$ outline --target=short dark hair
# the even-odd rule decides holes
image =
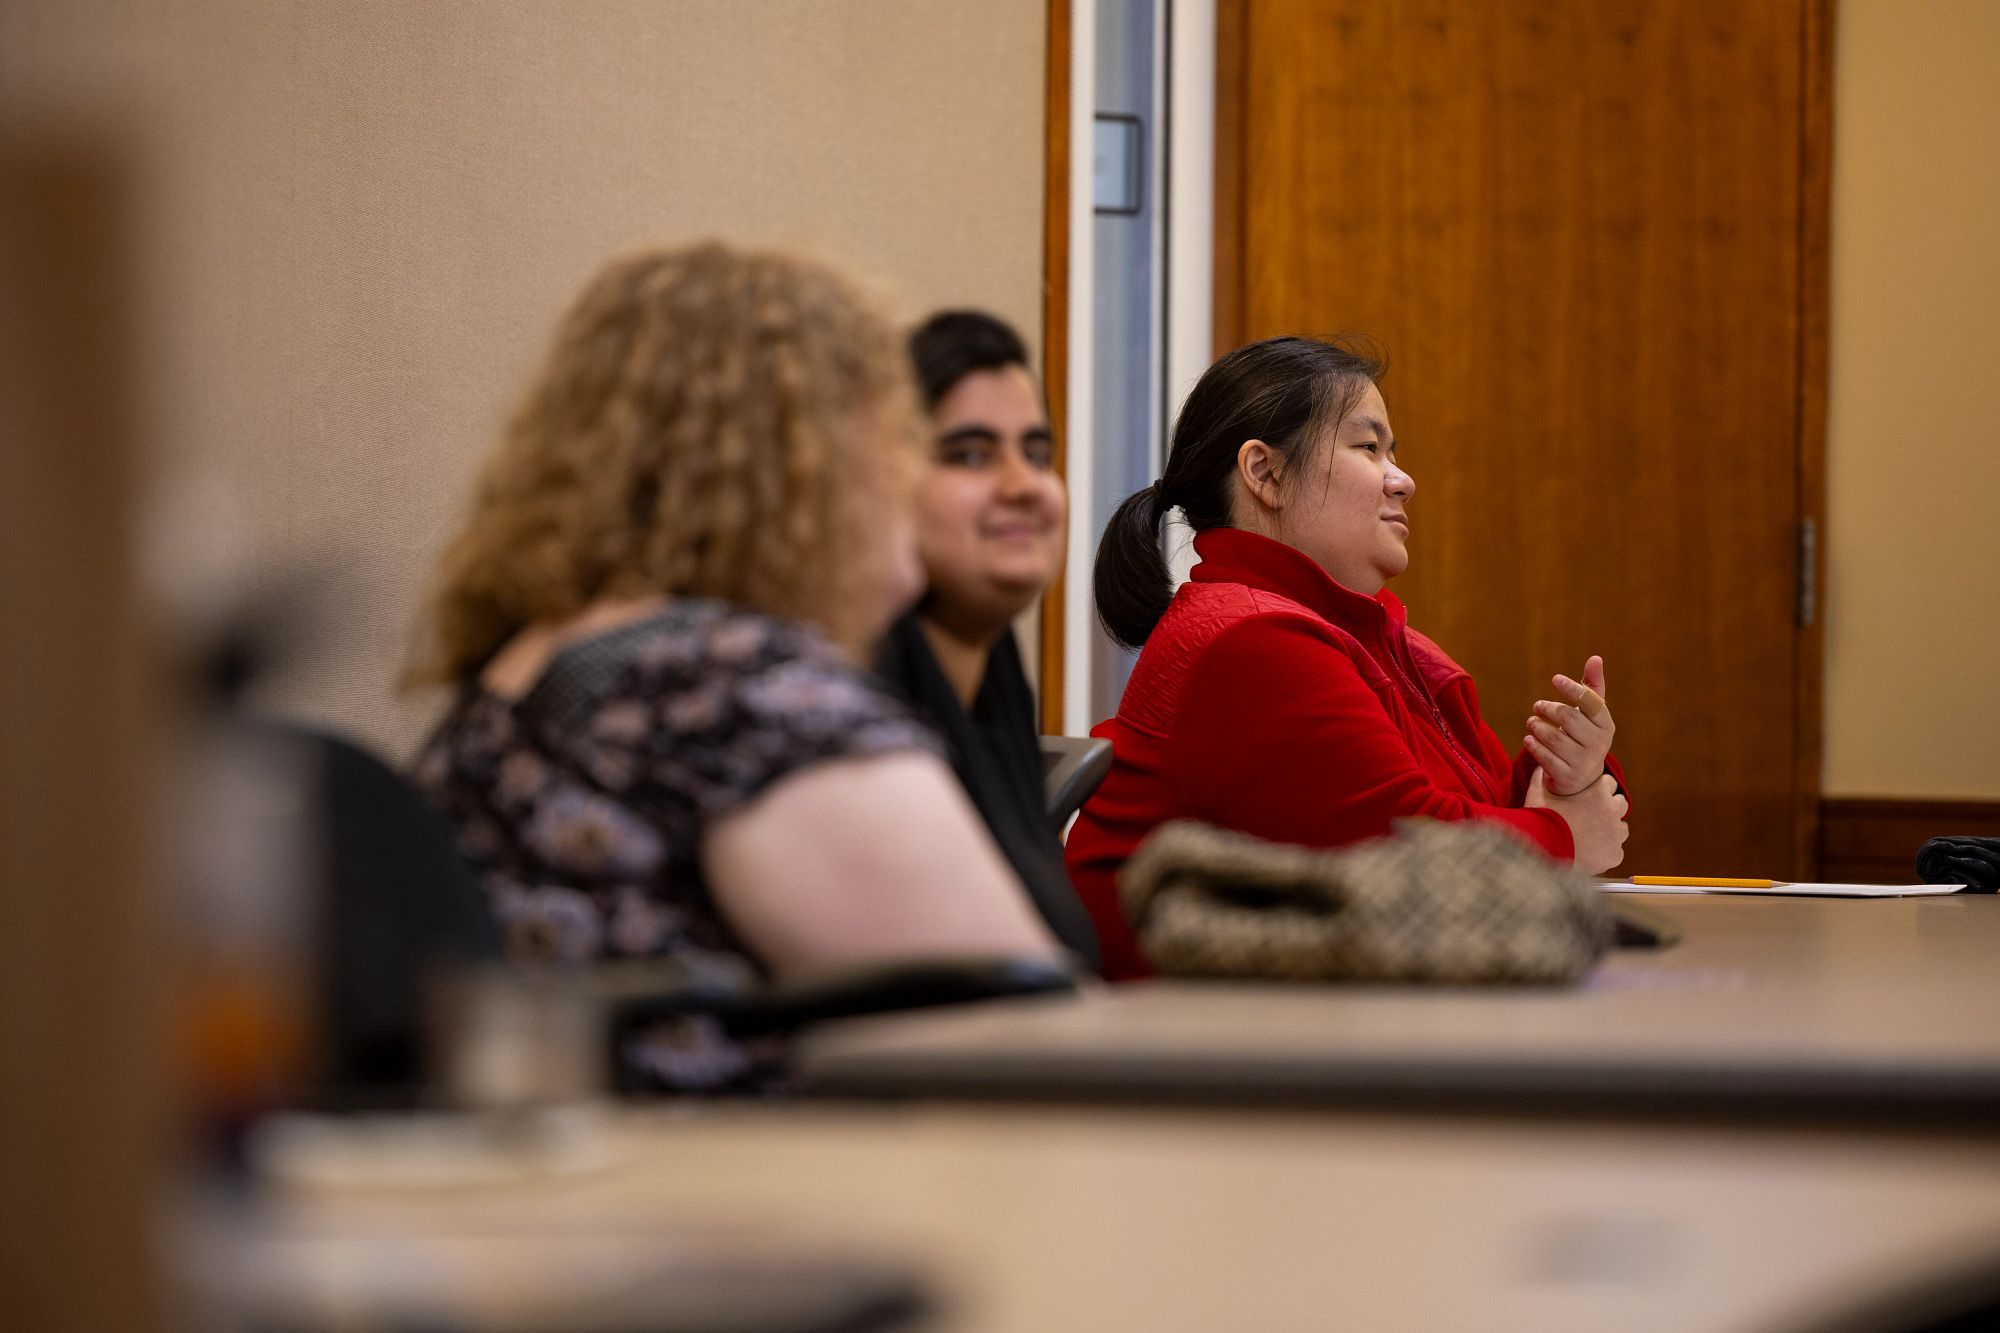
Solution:
[[[995,370],[1014,365],[1029,367],[1025,345],[1016,331],[1001,319],[977,310],[948,310],[934,315],[913,332],[908,343],[926,410],[935,410],[939,402],[964,376],[978,371]]]

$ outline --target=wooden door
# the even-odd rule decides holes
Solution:
[[[1422,627],[1476,675],[1488,720],[1513,747],[1553,671],[1578,672],[1588,652],[1603,652],[1635,804],[1627,872],[1803,874],[1818,761],[1818,637],[1800,615],[1800,523],[1818,512],[1824,386],[1826,81],[1831,68],[1824,0],[1480,0],[1225,0],[1220,7],[1217,266],[1218,345],[1281,333],[1368,332],[1385,346],[1392,368],[1383,386],[1406,464],[1415,477],[1411,570],[1394,585]]]

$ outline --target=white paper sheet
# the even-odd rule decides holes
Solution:
[[[1962,892],[1967,886],[1954,884],[1879,885],[1874,884],[1782,882],[1766,887],[1667,885],[1641,885],[1619,880],[1600,880],[1599,885],[1607,891],[1642,894],[1730,894],[1768,896],[1818,896],[1868,898],[1941,895]]]

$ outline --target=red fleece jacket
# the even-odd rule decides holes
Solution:
[[[1065,851],[1070,874],[1096,925],[1108,978],[1146,976],[1149,970],[1118,905],[1115,874],[1142,840],[1163,821],[1193,819],[1286,843],[1330,848],[1386,834],[1396,818],[1485,819],[1504,824],[1555,859],[1570,860],[1575,848],[1566,822],[1552,810],[1521,808],[1534,763],[1525,752],[1516,761],[1481,717],[1472,678],[1431,641],[1407,627],[1401,601],[1385,590],[1371,599],[1339,585],[1305,554],[1276,541],[1233,529],[1210,529],[1194,539],[1200,562],[1145,645],[1113,718],[1092,730],[1113,743],[1113,767],[1072,828]]]

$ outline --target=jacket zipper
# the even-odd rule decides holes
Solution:
[[[1484,793],[1490,803],[1498,803],[1494,792],[1483,771],[1469,759],[1458,743],[1441,709],[1428,689],[1420,687],[1401,659],[1407,649],[1392,636],[1390,643],[1390,660],[1407,687],[1427,705],[1434,722],[1453,756],[1460,764],[1463,771],[1474,779],[1476,787]]]

